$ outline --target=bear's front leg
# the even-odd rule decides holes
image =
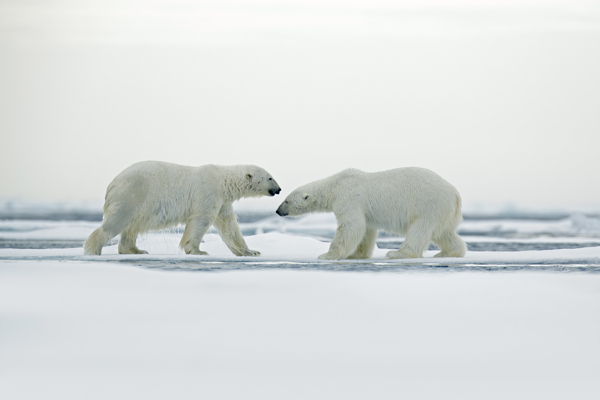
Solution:
[[[366,230],[366,221],[362,218],[357,218],[355,214],[349,217],[336,214],[338,225],[336,232],[331,244],[328,252],[320,255],[317,259],[326,260],[335,260],[348,258],[352,254],[354,253],[365,234]]]
[[[209,228],[211,224],[209,218],[203,217],[192,217],[187,221],[184,233],[179,246],[184,250],[186,254],[201,255],[208,255],[208,253],[200,250],[199,248],[202,238]]]
[[[238,256],[260,256],[261,252],[249,249],[243,237],[232,208],[232,204],[224,204],[221,209],[215,220],[215,225],[221,237],[232,253]]]

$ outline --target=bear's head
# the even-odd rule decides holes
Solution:
[[[281,216],[288,216],[293,217],[316,211],[320,211],[318,205],[318,198],[306,187],[301,187],[292,192],[277,209],[276,213]]]
[[[246,171],[245,178],[250,190],[254,196],[267,196],[265,195],[273,196],[280,193],[281,189],[277,183],[267,171],[257,166],[247,166]]]

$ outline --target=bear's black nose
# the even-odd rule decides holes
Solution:
[[[276,210],[276,214],[281,215],[279,216],[284,216],[288,214],[283,213],[279,208]]]

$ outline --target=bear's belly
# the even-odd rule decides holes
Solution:
[[[186,222],[188,213],[181,209],[181,206],[176,203],[170,202],[158,202],[152,211],[152,217],[150,220],[152,225],[152,229],[166,228],[169,227]]]
[[[368,227],[372,229],[380,229],[390,233],[394,233],[402,235],[406,233],[406,228],[402,222],[398,220],[394,220],[390,219],[391,220],[379,221],[369,221],[367,224]]]
[[[407,221],[409,220],[405,210],[398,210],[392,208],[375,213],[367,213],[366,218],[368,227],[375,229],[382,229],[390,233],[405,234],[407,229]]]

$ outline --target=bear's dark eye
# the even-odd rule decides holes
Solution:
[[[269,178],[269,181],[273,180],[271,179],[273,178]]]

